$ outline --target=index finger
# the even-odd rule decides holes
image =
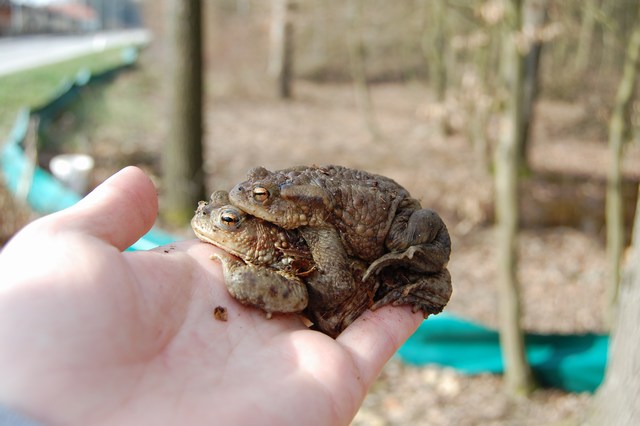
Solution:
[[[422,322],[424,317],[421,312],[413,313],[409,306],[386,306],[374,311],[367,311],[363,314],[340,334],[336,340],[349,352],[365,383],[372,383],[381,371],[384,365],[404,342],[414,333]]]

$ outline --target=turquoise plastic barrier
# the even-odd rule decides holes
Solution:
[[[448,314],[444,313],[436,316],[429,317],[399,350],[398,355],[405,362],[416,365],[435,365],[451,367],[465,374],[504,373],[504,365],[501,352],[498,332]],[[594,392],[603,381],[606,365],[609,339],[607,335],[593,334],[576,335],[540,334],[526,334],[525,339],[527,358],[539,383],[543,386],[559,388],[574,392]]]
[[[29,109],[23,109],[19,114],[11,134],[0,154],[0,164],[5,181],[10,191],[15,194],[22,191],[21,186],[26,184],[29,188],[25,188],[27,202],[34,211],[44,214],[55,212],[75,204],[81,197],[68,189],[44,170],[37,166],[34,166],[26,156],[20,145],[26,135],[30,116]]]

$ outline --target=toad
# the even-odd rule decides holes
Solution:
[[[369,265],[362,279],[366,280],[386,269],[410,271],[415,279],[396,292],[398,302],[411,304],[415,310],[422,310],[426,317],[432,308],[419,297],[415,296],[421,290],[430,291],[422,277],[432,275],[443,277],[449,259],[451,247],[450,238],[445,224],[437,213],[429,209],[423,209],[418,201],[410,196],[407,190],[391,179],[383,176],[340,166],[300,166],[272,172],[262,167],[250,169],[247,180],[235,186],[229,193],[231,203],[250,214],[286,229],[298,229],[308,245],[319,274],[317,289],[326,306],[339,303],[354,291],[358,284],[349,270],[350,259],[360,259]]]
[[[210,203],[201,201],[191,222],[192,228],[199,239],[219,247],[226,252],[213,255],[222,262],[225,280],[229,293],[241,303],[261,308],[270,316],[272,312],[301,312],[308,304],[308,294],[305,286],[300,277],[308,273],[314,266],[307,244],[294,232],[288,231],[258,219],[247,220],[248,215],[234,206],[229,205],[227,191],[217,191],[212,194]]]
[[[199,239],[217,246],[225,251],[212,256],[221,261],[226,285],[231,295],[243,304],[260,308],[270,317],[272,313],[292,313],[303,312],[318,330],[335,337],[372,304],[378,283],[374,279],[364,280],[342,303],[329,307],[325,306],[315,290],[319,276],[312,259],[309,248],[296,230],[287,230],[249,215],[230,204],[225,191],[215,191],[209,203],[201,201],[190,225]],[[360,281],[365,271],[364,262],[352,260],[349,271]]]

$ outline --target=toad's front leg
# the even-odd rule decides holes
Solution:
[[[224,252],[212,255],[212,259],[217,259],[221,261],[226,285],[230,294],[242,304],[260,308],[266,312],[268,317],[273,313],[295,313],[304,310],[308,302],[308,294],[305,284],[297,277],[282,271],[254,266],[247,264],[240,259]]]
[[[316,266],[316,277],[312,280],[308,280],[310,304],[311,309],[319,306],[325,309],[331,309],[342,304],[347,298],[351,297],[358,285],[352,273],[351,262],[343,246],[342,241],[336,229],[330,226],[322,227],[310,227],[306,226],[299,229],[309,247]]]

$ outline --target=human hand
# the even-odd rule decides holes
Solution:
[[[0,254],[0,403],[43,423],[64,424],[347,424],[355,415],[367,391],[386,362],[422,321],[421,314],[412,314],[409,308],[387,307],[365,313],[334,340],[318,332],[307,329],[296,315],[276,315],[268,321],[262,311],[240,305],[226,291],[219,264],[209,259],[217,248],[195,240],[180,242],[149,251],[122,252],[152,227],[157,213],[156,191],[149,179],[137,168],[127,168],[110,178],[77,205],[33,222],[14,237]],[[228,308],[228,322],[214,320],[212,313],[216,306]]]

